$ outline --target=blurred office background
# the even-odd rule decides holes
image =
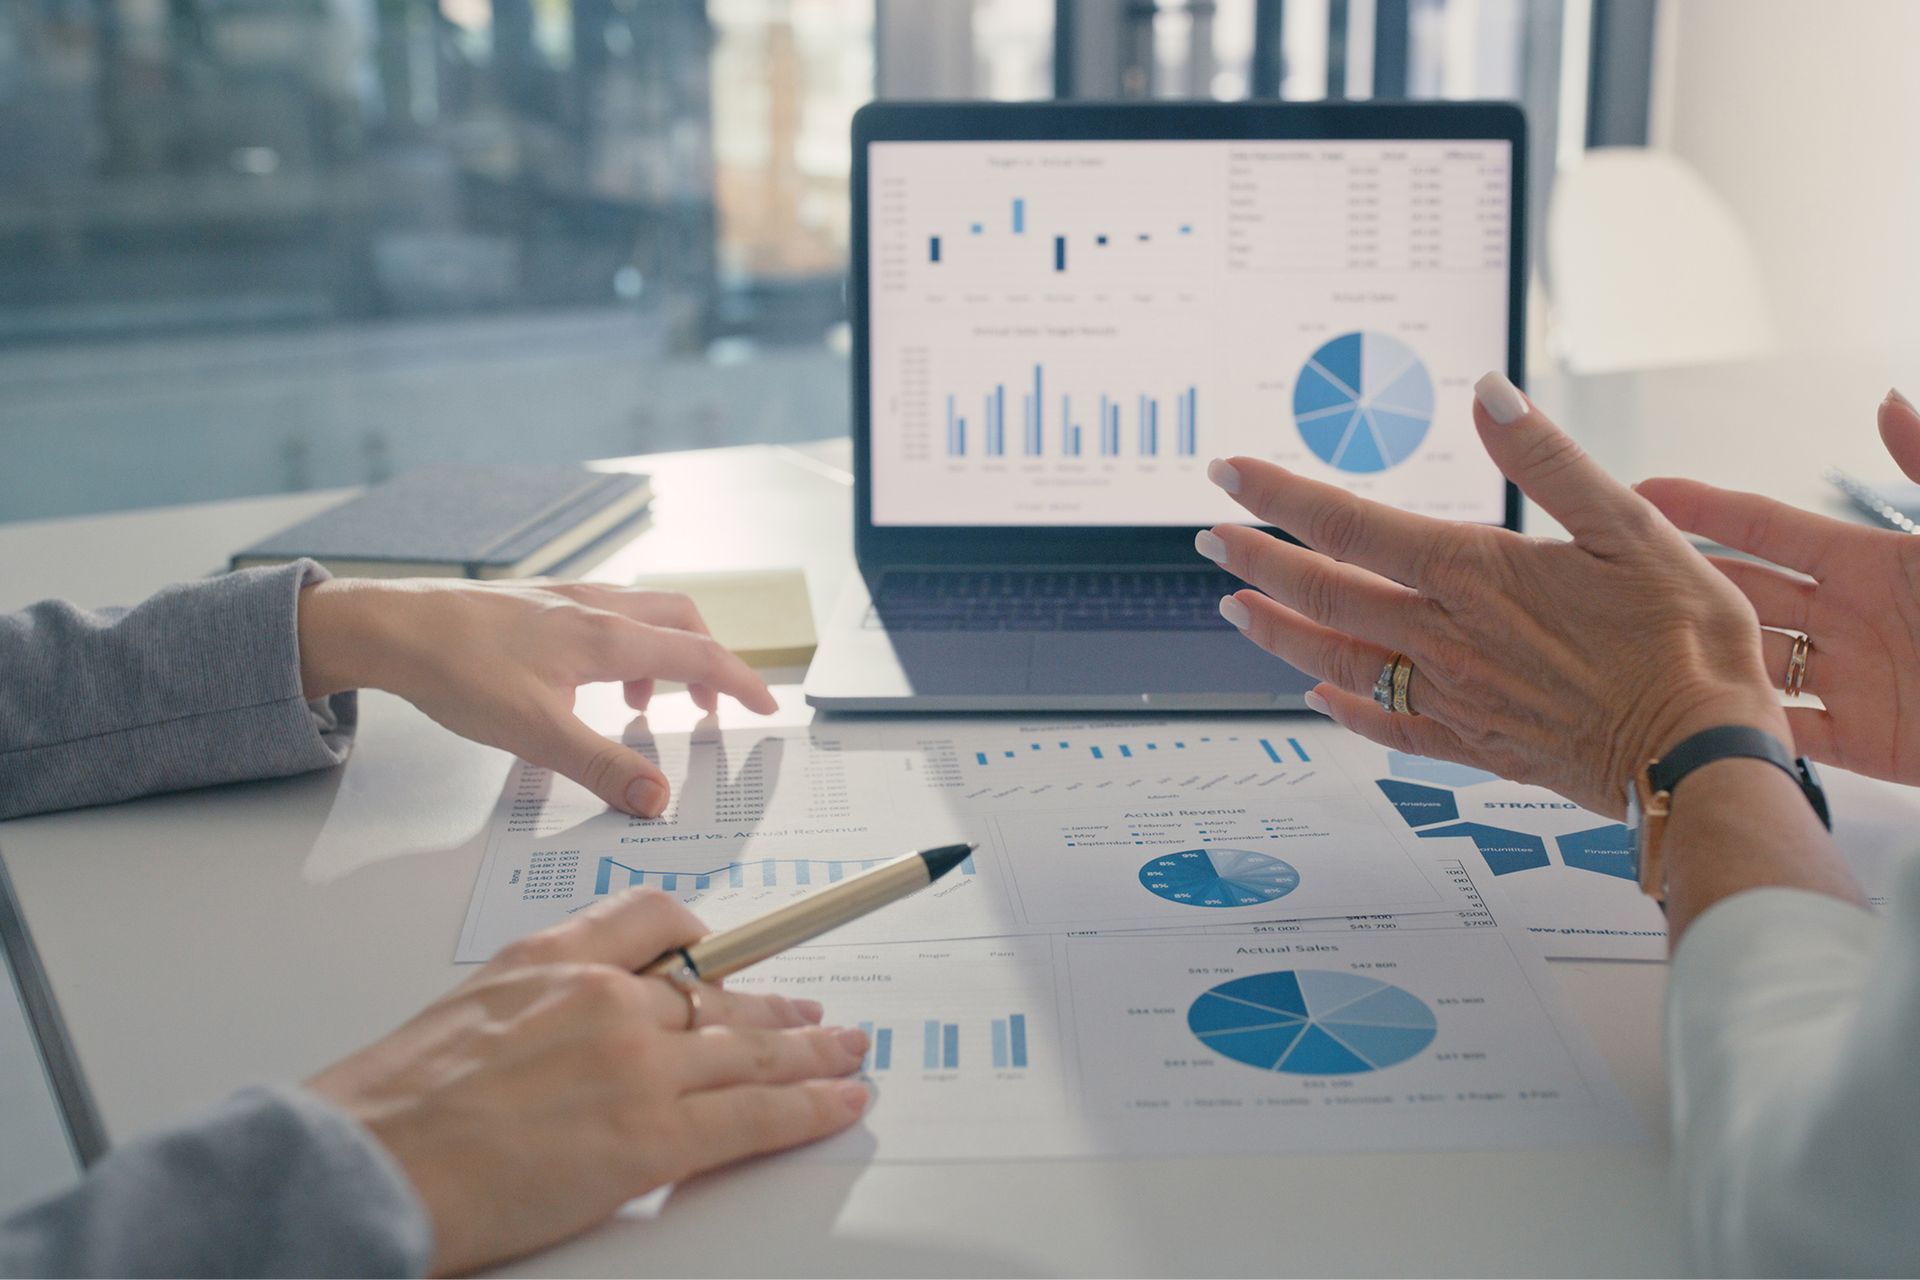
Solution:
[[[1534,365],[1591,372],[1916,339],[1920,252],[1907,215],[1920,195],[1920,108],[1908,100],[1920,5],[1891,0],[0,0],[0,521],[364,483],[430,460],[563,461],[682,447],[814,439],[847,431],[848,117],[870,97],[1297,99],[1506,98],[1525,103],[1533,127]]]

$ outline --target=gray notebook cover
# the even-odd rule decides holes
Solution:
[[[318,560],[432,562],[470,569],[519,563],[613,502],[648,484],[646,475],[599,473],[573,467],[442,465],[411,471],[235,553],[234,562],[311,557]]]

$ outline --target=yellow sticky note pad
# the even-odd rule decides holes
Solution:
[[[642,576],[633,585],[648,589],[679,592],[692,599],[715,638],[754,668],[799,667],[808,664],[818,644],[804,570],[797,568],[785,569]]]

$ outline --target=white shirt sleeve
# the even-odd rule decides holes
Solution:
[[[1887,919],[1827,896],[1775,887],[1744,892],[1712,906],[1688,931],[1675,956],[1666,1014],[1677,1169],[1698,1266],[1715,1274],[1920,1274],[1920,861],[1902,869]]]

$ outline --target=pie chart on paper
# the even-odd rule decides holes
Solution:
[[[1431,426],[1434,402],[1433,378],[1415,350],[1395,337],[1369,332],[1353,332],[1333,338],[1319,347],[1302,367],[1295,384],[1293,403],[1294,422],[1306,446],[1321,460],[1342,471],[1359,474],[1382,472],[1406,460],[1419,448]]]
[[[1188,1009],[1188,1029],[1214,1053],[1259,1069],[1294,1075],[1353,1075],[1384,1069],[1419,1055],[1436,1039],[1437,1023],[1430,1006],[1403,988],[1363,975],[1342,971],[1301,969],[1249,975],[1217,985],[1199,995]]]
[[[1215,847],[1158,855],[1139,868],[1138,879],[1144,888],[1165,900],[1195,907],[1224,908],[1260,905],[1286,896],[1301,884],[1296,868],[1279,859],[1255,851]]]

